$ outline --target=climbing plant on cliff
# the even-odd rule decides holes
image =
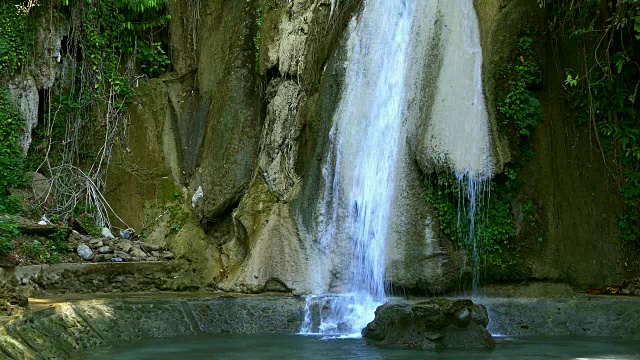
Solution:
[[[17,73],[30,59],[32,50],[34,43],[33,19],[31,17],[18,13],[16,6],[21,5],[23,2],[16,0],[9,0],[0,2],[0,80],[6,81]]]
[[[30,59],[34,42],[33,19],[24,13],[20,13],[17,7],[22,5],[22,1],[9,1],[0,2],[0,214],[13,213],[18,212],[21,207],[18,201],[10,195],[10,189],[24,184],[25,180],[24,172],[23,151],[18,141],[24,122],[12,101],[7,85],[10,80],[25,68]]]
[[[550,32],[556,36],[556,43],[574,47],[578,50],[570,68],[566,69],[565,87],[569,93],[578,124],[589,127],[593,135],[594,145],[602,155],[603,162],[616,180],[625,204],[625,209],[619,220],[620,234],[623,241],[640,245],[640,119],[639,115],[640,63],[640,0],[577,0],[570,3],[554,0],[547,0],[544,5],[550,15]]]

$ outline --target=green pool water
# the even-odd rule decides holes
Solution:
[[[456,359],[571,359],[576,360],[599,359],[614,359],[619,360],[640,359],[640,342],[601,338],[498,338],[496,349],[490,352],[457,352],[435,353],[427,351],[382,349],[368,345],[363,339],[324,339],[320,337],[308,336],[223,335],[222,335],[173,339],[131,342],[109,348],[93,349],[76,355],[73,359],[115,359],[119,360],[142,359],[237,359],[241,360],[264,359],[304,359],[308,360],[323,359]]]

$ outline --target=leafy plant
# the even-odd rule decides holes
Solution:
[[[16,204],[15,199],[10,198],[9,189],[20,186],[25,184],[25,169],[22,149],[19,143],[19,135],[23,125],[23,121],[20,115],[15,109],[9,97],[8,91],[0,88],[0,212],[8,213]]]
[[[160,42],[156,42],[152,43],[145,43],[139,48],[137,56],[138,61],[143,71],[151,77],[156,77],[166,72],[171,62],[163,49]]]
[[[10,77],[17,73],[31,58],[32,49],[35,39],[34,27],[32,23],[32,18],[19,13],[16,7],[25,5],[20,0],[5,0],[0,3],[0,78]]]
[[[540,67],[534,59],[535,53],[532,49],[533,39],[528,36],[523,36],[518,40],[517,45],[518,53],[516,56],[516,63],[508,65],[507,71],[510,77],[508,84],[508,92],[505,99],[497,109],[505,115],[504,124],[512,123],[518,127],[520,135],[529,136],[532,129],[541,121],[540,102],[536,94],[531,90],[532,86],[537,85],[541,82],[541,71]]]
[[[62,252],[52,240],[38,239],[40,240],[26,240],[19,246],[25,255],[34,260],[40,263],[46,263],[50,264],[59,263],[61,260],[61,254]]]
[[[4,218],[0,219],[0,255],[4,255],[12,249],[14,244],[13,239],[19,235],[19,230],[17,224],[11,222],[11,218]]]

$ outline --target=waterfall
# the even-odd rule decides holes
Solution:
[[[485,193],[492,172],[490,136],[482,82],[482,52],[477,17],[472,0],[448,0],[448,6],[441,6],[442,17],[446,22],[442,50],[443,63],[437,83],[437,89],[429,125],[429,148],[435,153],[439,151],[441,156],[453,170],[458,180],[461,201],[458,205],[458,227],[463,222],[467,223],[469,230],[467,234],[461,234],[465,242],[469,268],[472,275],[472,294],[476,295],[480,271],[480,256],[475,231],[476,210]]]
[[[320,212],[321,222],[316,244],[323,256],[330,258],[332,279],[328,289],[319,289],[307,297],[304,323],[301,330],[303,334],[359,335],[362,328],[373,319],[376,307],[385,302],[385,247],[396,185],[396,169],[411,114],[407,109],[412,99],[421,97],[412,85],[418,75],[411,72],[416,66],[408,61],[415,52],[411,44],[428,44],[435,35],[437,26],[451,27],[447,40],[440,50],[444,59],[434,94],[435,100],[429,122],[429,132],[424,149],[432,159],[444,155],[453,171],[470,184],[481,184],[483,179],[490,174],[490,149],[481,79],[482,60],[475,14],[471,0],[367,0],[359,17],[351,20],[348,30],[346,72],[341,100],[334,115],[329,137],[330,148],[323,167],[324,191]],[[469,202],[474,206],[461,207],[474,212],[476,188],[469,188]],[[431,13],[427,19],[418,18],[426,11]],[[446,19],[447,24],[436,25],[440,19]],[[420,26],[422,21],[430,21],[430,26]]]

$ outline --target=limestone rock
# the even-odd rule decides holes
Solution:
[[[107,246],[102,246],[96,251],[100,254],[107,254],[111,252],[111,249]]]
[[[387,303],[377,308],[375,318],[362,332],[363,337],[368,339],[377,345],[396,348],[415,348],[437,350],[486,350],[495,348],[495,343],[486,327],[488,323],[488,314],[486,308],[482,305],[476,305],[470,300],[450,300],[439,298],[434,298],[426,301],[416,302],[401,301]]]
[[[0,256],[0,268],[12,268],[16,267],[19,263],[19,261],[13,257],[12,257],[5,255],[4,256]]]
[[[38,96],[38,89],[34,78],[30,75],[22,75],[17,77],[8,84],[8,88],[13,102],[19,112],[25,120],[24,127],[20,134],[19,143],[26,154],[32,141],[32,137],[31,133],[37,124],[38,120],[38,107],[39,103]]]
[[[27,173],[27,177],[31,179],[31,188],[36,199],[40,200],[44,200],[44,199],[48,194],[50,186],[50,181],[43,175],[34,171],[33,173]]]
[[[95,262],[106,262],[111,260],[114,256],[113,254],[105,253],[103,254],[97,254],[94,259]]]
[[[141,243],[140,246],[143,250],[149,253],[161,250],[161,246],[159,245],[153,244]]]
[[[265,14],[263,29],[263,37],[260,55],[260,67],[261,73],[271,68],[279,68],[280,74],[290,76],[303,75],[306,63],[305,58],[308,54],[311,39],[310,35],[316,28],[323,29],[330,17],[330,10],[325,0],[292,1],[293,7],[284,6],[268,8]]]
[[[114,257],[122,259],[122,261],[132,261],[132,256],[125,252],[116,250],[114,253]],[[113,258],[112,259],[113,261]]]
[[[263,129],[259,161],[260,168],[269,188],[279,199],[283,199],[300,179],[295,170],[298,147],[297,142],[302,126],[298,116],[298,109],[303,96],[303,91],[295,81],[276,79],[269,84],[266,97],[270,98],[267,108],[267,113]]]
[[[139,246],[135,245],[137,246],[133,246],[129,252],[129,253],[132,257],[136,258],[140,261],[145,260],[147,257],[147,255]]]
[[[102,247],[104,245],[101,239],[93,239],[89,240],[90,247],[98,248]]]
[[[95,255],[89,246],[82,244],[77,247],[77,252],[78,254],[83,260],[90,261],[94,259]]]
[[[123,251],[121,252],[127,253],[132,250],[132,245],[131,241],[121,239],[116,243],[112,244],[113,249],[116,250]]]
[[[233,242],[240,244],[245,244],[246,257],[240,266],[236,269],[231,271],[230,277],[217,286],[226,291],[257,293],[273,290],[297,293],[309,293],[311,289],[307,281],[308,258],[299,238],[297,227],[293,220],[290,209],[288,204],[275,202],[273,195],[269,192],[263,178],[259,177],[234,213],[234,219],[237,225],[236,238]]]

